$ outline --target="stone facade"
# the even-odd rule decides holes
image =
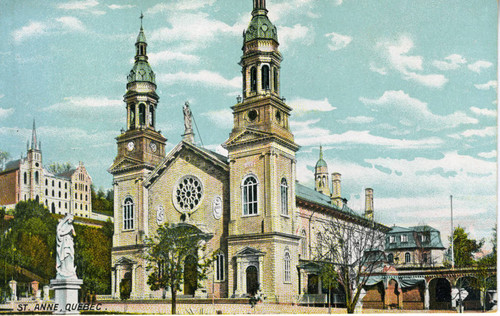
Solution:
[[[37,137],[35,123],[33,123],[32,137],[31,141],[28,145],[26,157],[7,163],[3,170],[0,173],[0,205],[10,208],[14,208],[19,201],[34,200],[38,201],[46,206],[51,213],[60,214],[65,214],[70,213],[76,216],[90,218],[92,210],[91,195],[90,193],[92,182],[91,178],[82,162],[76,167],[60,174],[53,174],[43,167],[41,144],[37,141]]]

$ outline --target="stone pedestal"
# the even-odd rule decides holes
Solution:
[[[52,289],[56,290],[55,291],[55,304],[58,304],[58,310],[53,313],[55,314],[63,315],[72,314],[79,314],[78,307],[78,291],[83,283],[82,279],[54,279],[50,282]]]
[[[50,286],[47,285],[43,286],[43,299],[44,301],[48,301],[49,299],[49,287]]]
[[[13,301],[17,301],[17,282],[15,280],[11,280],[10,282],[9,280],[9,286],[11,291],[11,295],[10,299],[13,303]]]

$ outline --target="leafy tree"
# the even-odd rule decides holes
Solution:
[[[4,163],[10,158],[10,154],[8,152],[4,151],[1,151],[0,149],[0,165],[2,168],[3,170]]]
[[[476,272],[474,274],[474,278],[471,278],[471,286],[476,289],[480,291],[481,294],[480,301],[483,312],[486,310],[486,305],[487,289],[497,289],[496,280],[496,276],[491,273],[489,269],[497,267],[495,266],[491,266],[487,260],[483,260],[478,263],[476,268]]]
[[[470,238],[468,234],[463,227],[459,226],[454,229],[453,239],[454,257],[455,267],[466,267],[471,266],[475,263],[474,258],[474,254],[480,251],[484,243],[484,240],[477,241]]]
[[[321,267],[320,275],[322,283],[322,285],[328,289],[328,313],[331,314],[331,290],[338,287],[339,285],[337,280],[338,278],[338,274],[335,268],[335,267],[336,266],[331,263],[324,263]]]
[[[183,223],[179,224],[168,224],[160,226],[154,236],[145,240],[146,248],[145,257],[148,261],[147,270],[150,271],[147,282],[152,290],[166,289],[170,287],[171,293],[171,308],[172,314],[176,314],[176,300],[177,292],[184,281],[184,269],[187,262],[191,263],[194,270],[198,272],[194,275],[196,284],[207,277],[207,271],[210,265],[213,260],[212,255],[207,253],[206,245],[204,241],[212,237],[202,232],[195,226]]]
[[[91,196],[93,211],[111,216],[113,216],[113,190],[109,190],[106,192],[101,188],[96,192],[94,185],[91,185]]]
[[[372,223],[367,223],[364,225],[350,223],[340,219],[333,219],[323,223],[323,233],[317,242],[316,260],[331,263],[337,267],[338,280],[339,284],[343,287],[345,294],[347,313],[354,313],[355,307],[358,302],[361,292],[369,278],[381,265],[382,260],[384,256],[382,251],[384,247],[384,233]]]
[[[73,168],[72,164],[70,162],[62,163],[61,163],[54,162],[46,166],[46,169],[50,172],[54,174],[58,174],[63,173],[69,171]]]

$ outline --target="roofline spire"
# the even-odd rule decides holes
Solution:
[[[143,20],[144,16],[142,10],[141,12],[140,18],[141,22],[141,30],[143,27]]]
[[[35,119],[33,119],[32,136],[31,145],[30,149],[39,150],[37,141],[36,128]]]
[[[322,145],[320,145],[320,150],[319,159],[323,159],[323,154]]]

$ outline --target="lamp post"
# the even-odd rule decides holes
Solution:
[[[453,215],[453,206],[452,199],[453,197],[454,196],[450,195],[450,200],[451,218],[451,264],[453,269],[455,265],[454,258],[454,234]]]

